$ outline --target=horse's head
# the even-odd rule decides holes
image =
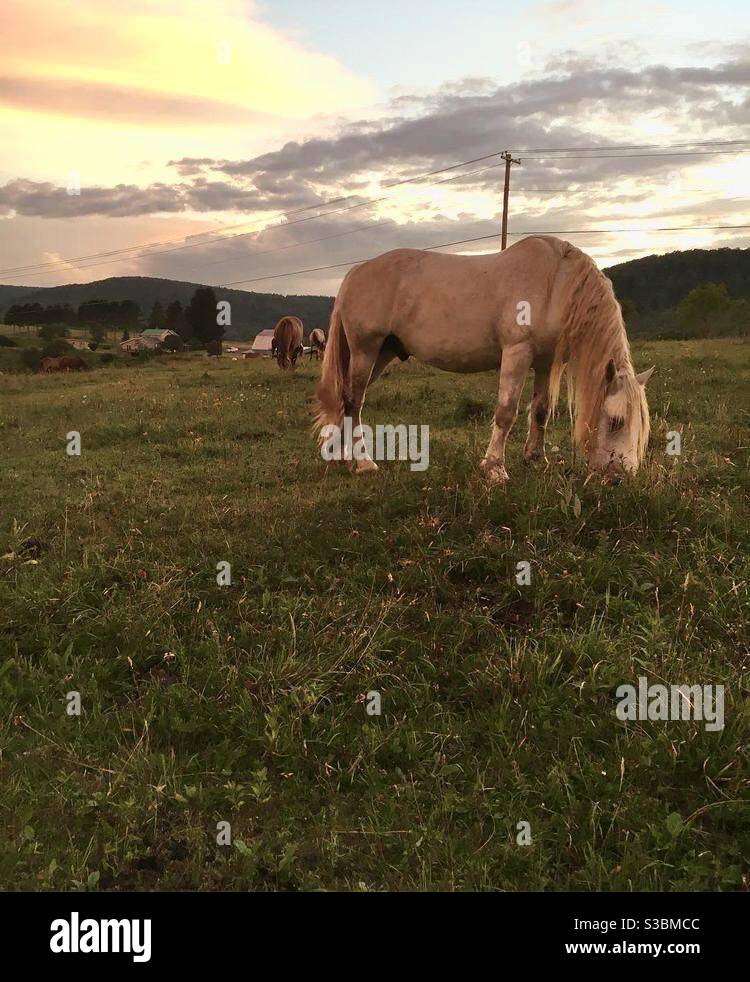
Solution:
[[[291,363],[292,367],[295,367],[299,356],[304,350],[302,345],[297,345],[293,350],[291,354]]]
[[[603,472],[607,477],[616,478],[635,473],[642,462],[649,436],[649,412],[645,392],[645,386],[654,370],[653,368],[636,375],[629,366],[619,371],[611,360],[606,367],[604,396],[602,400],[588,464],[592,470]]]

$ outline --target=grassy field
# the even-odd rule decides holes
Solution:
[[[547,470],[527,470],[521,462],[522,420],[510,436],[508,489],[487,490],[477,468],[489,434],[495,376],[450,377],[410,363],[392,369],[371,391],[365,420],[430,424],[430,470],[413,474],[406,463],[384,463],[376,476],[359,480],[319,459],[309,434],[309,399],[319,369],[315,363],[284,376],[270,363],[163,356],[140,366],[113,364],[81,376],[0,376],[0,825],[1,889],[407,889],[738,890],[750,888],[748,565],[748,416],[750,408],[750,346],[726,340],[637,344],[637,367],[659,366],[649,386],[653,432],[648,464],[637,478],[612,488],[589,481],[572,457],[566,419],[551,426]],[[709,733],[701,722],[619,722],[615,689],[643,674],[652,682],[725,685],[725,729]],[[682,431],[682,456],[666,456],[666,433]],[[531,586],[516,585],[516,562],[531,562]],[[82,456],[68,457],[65,436],[81,432]],[[232,586],[217,586],[216,565],[231,562]],[[366,693],[381,693],[382,715],[367,715]],[[67,715],[67,692],[81,692],[81,716]],[[231,822],[232,844],[217,845],[217,822]],[[531,845],[516,844],[520,821],[531,823]]]

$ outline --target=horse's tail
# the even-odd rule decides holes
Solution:
[[[341,425],[343,417],[350,358],[350,350],[339,309],[335,304],[330,321],[330,326],[321,373],[321,377],[316,389],[315,400],[314,429],[320,431],[318,437],[321,442],[325,439],[321,429],[327,425]]]
[[[275,336],[277,343],[276,355],[279,368],[286,371],[290,366],[290,354],[293,330],[291,322],[288,317],[284,317],[278,323],[275,329]]]

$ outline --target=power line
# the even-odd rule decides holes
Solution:
[[[221,242],[276,230],[282,230],[300,224],[340,214],[387,200],[387,194],[379,197],[367,199],[342,208],[290,222],[285,222],[246,232],[204,241],[193,242],[178,246],[155,250],[145,251],[141,255],[129,256],[116,259],[107,259],[100,262],[89,263],[78,267],[81,271],[130,259],[147,258],[153,256],[196,248]],[[469,177],[500,165],[491,165],[444,179],[433,183],[437,185]],[[21,276],[40,275],[51,271],[47,268],[19,267],[18,269],[28,269],[30,272],[16,273]],[[414,182],[430,175],[420,175],[419,178],[411,178],[389,185],[390,188]],[[430,173],[434,174],[455,169],[459,166],[463,166],[472,161],[467,161],[462,164],[454,165]],[[57,260],[57,264],[64,265],[75,260]],[[0,274],[17,272],[9,268],[9,270],[0,270]],[[221,260],[220,263],[233,260]],[[53,264],[43,264],[48,267]],[[347,200],[343,198],[333,200]],[[206,265],[215,265],[215,263]]]
[[[733,225],[693,226],[683,226],[625,229],[585,229],[542,231],[509,232],[508,235],[517,236],[564,235],[583,234],[606,234],[687,231],[707,230],[735,230],[750,229],[750,225]],[[248,283],[346,267],[366,262],[375,257],[341,262],[324,266],[265,275],[223,284],[221,289]],[[500,238],[502,233],[495,233],[426,247],[417,251],[431,251],[443,248]]]
[[[688,226],[677,226],[644,228],[584,229],[540,231],[533,230],[506,233],[513,237],[549,235],[610,234],[654,232],[741,230],[750,229],[750,225],[740,225]],[[322,266],[288,271],[229,282],[215,287],[219,289],[226,289],[231,287],[250,283],[348,267],[366,262],[375,257],[367,257],[363,259],[351,260]],[[493,233],[487,235],[479,236],[423,247],[420,251],[434,251],[439,249],[480,242],[501,238],[502,233]],[[83,301],[82,305],[89,309],[95,306],[121,302],[116,300],[106,301]],[[382,222],[372,223],[353,231],[360,231],[378,225],[386,224],[393,221],[389,219]],[[317,240],[309,240],[301,245],[308,245],[336,235]],[[58,306],[66,306],[65,302],[59,301]]]
[[[594,147],[582,147],[578,146],[563,148],[537,148],[515,149],[511,152],[522,154],[544,153],[545,154],[565,152],[595,152],[605,150],[609,151],[616,150],[622,151],[635,150],[657,150],[662,149],[666,150],[687,147],[729,146],[750,143],[749,139],[727,140],[691,141],[663,144],[620,145],[612,144],[602,145]]]
[[[697,151],[683,151],[656,153],[598,154],[594,156],[575,154],[569,154],[553,156],[546,154],[533,155],[519,151],[520,156],[524,159],[548,159],[552,160],[583,159],[588,160],[654,158],[680,156],[695,156],[733,154],[746,153],[750,152],[750,147],[737,149]]]
[[[607,159],[627,157],[702,155],[703,151],[686,151],[674,154],[661,153],[651,154],[601,154],[602,150],[668,149],[672,147],[715,146],[733,146],[750,143],[749,139],[726,141],[694,141],[671,144],[650,144],[623,146],[552,148],[537,148],[513,152],[527,155],[540,154],[542,158],[574,151],[574,156],[553,156],[553,159]],[[382,201],[383,197],[371,199],[334,211],[293,222],[283,222],[260,229],[254,229],[236,236],[219,235],[214,238],[159,250],[145,251],[142,255],[125,256],[121,259],[104,261],[80,267],[86,269],[130,259],[135,259],[209,245],[230,238],[240,237],[321,218]],[[36,275],[65,265],[116,256],[139,250],[149,250],[146,243],[120,249],[19,267],[0,269],[0,274]],[[498,156],[503,152],[497,151],[417,175],[384,184],[383,188],[387,190],[424,180],[429,177]],[[293,215],[331,206],[351,199],[355,195],[348,195],[301,207],[284,214]],[[227,232],[253,223],[249,220],[232,226],[223,226],[200,234],[203,236]],[[749,152],[748,150],[727,149],[705,152],[714,154]],[[576,155],[583,152],[596,153],[593,157]],[[537,189],[541,192],[548,193],[547,189]],[[471,175],[458,175],[458,179]]]
[[[21,267],[0,269],[0,275],[33,270],[45,271],[56,266],[116,255],[140,249],[148,249],[148,244],[142,244],[111,251],[52,261],[42,264],[32,264]],[[386,183],[382,187],[389,190],[412,183],[474,163],[490,159],[499,155],[502,151],[492,153],[456,163],[411,177]],[[368,199],[345,208],[293,222],[282,222],[259,229],[251,230],[241,235],[249,235],[275,228],[282,228],[324,217],[385,200],[385,196]],[[227,238],[242,237],[238,236],[219,236],[213,239],[144,253],[144,257],[197,247],[223,241]],[[356,196],[348,195],[302,207],[285,213],[287,215],[294,215],[340,203]],[[232,226],[220,227],[213,231],[220,232],[242,227],[252,223],[248,221]],[[110,263],[104,262],[91,265],[105,265]],[[123,258],[141,258],[139,255]],[[213,234],[210,230],[202,235]],[[89,266],[80,268],[93,268]]]

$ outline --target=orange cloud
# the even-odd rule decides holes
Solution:
[[[4,68],[17,79],[25,79],[27,92],[35,79],[59,83],[63,90],[74,81],[83,86],[113,86],[141,93],[141,102],[169,96],[208,101],[216,105],[298,118],[322,112],[333,112],[372,100],[375,91],[369,82],[354,75],[335,59],[307,49],[269,27],[246,12],[249,5],[226,0],[134,3],[124,4],[110,0],[79,0],[74,4],[60,0],[37,0],[32,6],[24,0],[5,0],[4,37]],[[57,110],[71,112],[70,100],[49,100]]]

